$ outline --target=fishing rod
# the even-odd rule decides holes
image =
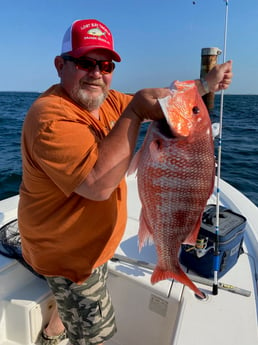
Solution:
[[[223,115],[224,95],[224,91],[222,88],[221,92],[220,105],[220,113],[219,130],[218,151],[217,162],[217,172],[216,195],[216,221],[215,232],[214,255],[214,279],[212,291],[213,295],[218,295],[218,282],[219,260],[219,215],[220,209],[219,211],[220,197],[220,186],[221,166],[221,162],[222,140],[222,131]],[[228,25],[228,0],[224,0],[226,4],[225,15],[224,43],[223,56],[223,63],[227,62],[226,61],[227,37]]]

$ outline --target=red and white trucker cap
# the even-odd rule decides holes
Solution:
[[[66,53],[76,58],[78,58],[93,50],[100,49],[106,50],[110,52],[113,60],[118,62],[122,61],[121,60],[120,56],[115,52],[114,48],[114,44],[112,35],[109,29],[102,23],[97,20],[93,19],[89,19],[85,20],[78,20],[74,22],[68,29],[65,33],[62,44],[61,54]]]

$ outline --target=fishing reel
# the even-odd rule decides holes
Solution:
[[[207,237],[203,238],[198,238],[196,241],[196,242],[195,246],[190,246],[187,248],[185,248],[185,251],[188,252],[192,252],[194,251],[197,258],[200,258],[206,255],[206,253],[212,249],[214,249],[214,245],[210,246],[208,246],[208,244],[209,238]]]

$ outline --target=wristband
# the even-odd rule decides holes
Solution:
[[[207,82],[204,78],[200,78],[200,81],[204,90],[206,94],[210,92],[208,83]]]

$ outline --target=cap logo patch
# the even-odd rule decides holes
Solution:
[[[88,33],[90,35],[97,36],[99,37],[102,36],[106,34],[106,32],[102,32],[99,28],[95,28],[88,30],[87,34]]]

